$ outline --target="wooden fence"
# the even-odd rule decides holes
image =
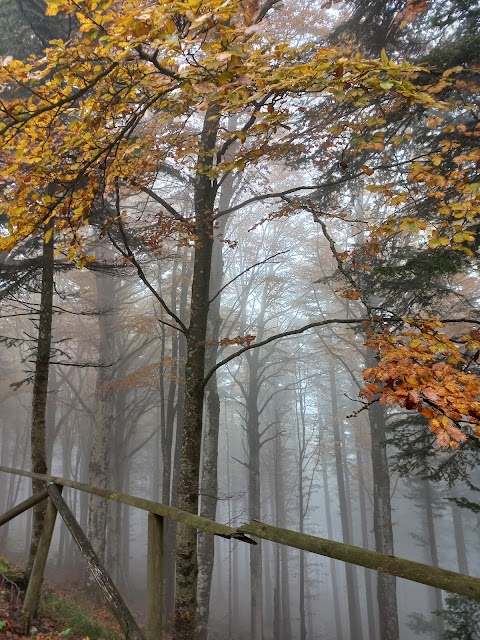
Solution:
[[[245,543],[256,544],[249,536],[253,536],[399,577],[475,599],[480,601],[480,579],[405,559],[277,527],[255,520],[237,529],[182,510],[142,498],[67,479],[0,466],[0,472],[18,475],[44,481],[48,487],[19,504],[0,517],[0,526],[42,501],[48,499],[46,518],[24,600],[23,608],[28,626],[35,615],[38,607],[46,562],[53,534],[57,513],[61,516],[83,555],[92,574],[101,589],[127,640],[158,640],[162,638],[164,517],[207,533],[241,541]],[[148,512],[147,556],[147,612],[146,633],[144,637],[132,615],[61,494],[65,486],[138,508]]]

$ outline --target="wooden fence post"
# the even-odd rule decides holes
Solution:
[[[147,640],[161,640],[163,633],[162,624],[163,602],[163,550],[164,528],[164,518],[156,514],[148,512],[148,536],[147,559],[147,615],[146,636]]]
[[[39,542],[35,557],[31,574],[27,588],[23,605],[23,610],[26,617],[27,631],[29,630],[32,621],[37,612],[39,604],[41,591],[46,563],[56,521],[57,509],[51,498],[48,501],[46,514],[42,532]],[[56,487],[52,485],[60,495],[63,487]]]

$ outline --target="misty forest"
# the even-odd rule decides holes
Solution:
[[[17,638],[23,633],[44,638],[219,640],[475,640],[480,638],[480,519],[480,447],[479,146],[480,3],[468,0],[0,0],[0,638]],[[37,616],[56,588],[113,609],[121,629],[83,632],[68,623],[54,632]]]

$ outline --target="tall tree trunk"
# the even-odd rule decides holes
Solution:
[[[273,636],[281,640],[289,640],[292,636],[290,608],[290,585],[288,567],[288,547],[284,545],[276,545],[277,559],[277,574],[278,572],[277,587],[278,591],[277,598],[277,604],[280,610],[275,612],[275,621],[278,615],[279,623],[279,634]],[[275,507],[275,513],[276,525],[280,527],[287,527],[285,501],[284,470],[282,458],[282,449],[280,431],[280,425],[277,418],[274,457]]]
[[[330,362],[329,372],[330,376],[330,384],[332,411],[332,420],[334,439],[338,491],[341,521],[343,542],[349,544],[353,543],[349,518],[346,491],[344,460],[344,455],[342,448],[338,411],[337,398],[337,390],[333,360]],[[346,576],[348,605],[349,609],[350,635],[352,640],[362,640],[363,637],[356,569],[352,564],[345,564]]]
[[[232,640],[233,630],[233,583],[234,579],[233,570],[233,553],[234,551],[231,538],[229,541],[228,568],[228,640]],[[230,443],[228,429],[226,434],[227,438],[226,466],[227,478],[227,495],[228,523],[231,524],[233,517],[233,500],[231,496],[230,456]],[[225,414],[225,422],[228,424],[228,420]],[[226,414],[226,403],[225,405],[225,412]]]
[[[100,365],[98,369],[95,396],[95,407],[94,426],[89,465],[89,482],[94,485],[103,487],[107,486],[110,463],[110,452],[112,448],[112,430],[114,415],[114,409],[113,405],[114,393],[110,384],[112,378],[111,365],[115,358],[115,342],[113,329],[114,285],[110,277],[97,273],[96,277],[99,339],[99,361]],[[105,563],[107,527],[108,501],[98,496],[90,495],[89,500],[88,523],[88,537],[102,563]],[[93,578],[88,577],[88,583],[94,585]]]
[[[128,452],[124,450],[126,425],[124,420],[127,396],[126,390],[112,391],[113,396],[111,400],[115,418],[115,432],[111,434],[110,447],[113,455],[110,456],[109,483],[116,491],[126,491],[124,482],[125,476],[125,465]],[[118,587],[124,575],[122,569],[123,560],[122,555],[122,536],[125,532],[122,522],[126,507],[115,501],[108,501],[107,548],[106,566]],[[116,373],[120,379],[124,378],[127,372],[124,363]],[[115,350],[120,353],[120,345]]]
[[[11,465],[15,468],[23,469],[26,464],[30,432],[27,426],[26,430],[20,429],[15,429],[13,447],[9,448],[7,437],[9,435],[7,429],[4,430],[4,441],[5,448],[2,447],[2,465],[7,466]],[[17,501],[23,482],[21,477],[10,474],[8,478],[8,482],[4,483],[5,497],[4,507],[0,514],[12,508]],[[9,521],[0,528],[0,548],[5,552],[8,541]],[[29,509],[27,515],[27,522],[26,531],[30,531],[31,519],[31,509]],[[27,545],[26,552],[28,552],[28,536],[26,539]]]
[[[247,396],[247,421],[248,459],[248,481],[249,519],[259,520],[261,516],[260,471],[260,442],[258,404],[258,350],[254,350],[252,357],[248,358],[249,366],[249,380]],[[250,634],[251,640],[263,640],[263,628],[262,587],[263,581],[262,544],[250,545],[250,570],[251,592],[251,627]]]
[[[366,550],[370,547],[369,542],[367,516],[364,481],[363,464],[363,457],[358,438],[356,438],[358,478],[359,503],[362,535],[362,545]],[[374,605],[373,596],[372,571],[366,568],[364,572],[366,593],[367,614],[368,628],[369,633],[368,636],[369,640],[375,640],[377,636],[376,630]],[[358,430],[354,431],[357,435]]]
[[[47,467],[52,468],[53,453],[56,435],[56,425],[57,401],[59,390],[59,383],[57,378],[55,365],[54,365],[49,373],[49,380],[46,413],[46,440],[47,462]]]
[[[462,510],[454,503],[452,503],[452,516],[454,528],[455,541],[457,557],[458,569],[459,572],[465,575],[469,575],[469,570],[467,553],[462,518]]]
[[[171,355],[176,367],[169,381],[162,427],[162,503],[177,506],[177,495],[181,440],[183,429],[184,384],[184,365],[186,354],[186,341],[184,336],[175,331],[172,335],[171,342]],[[171,586],[175,581],[176,523],[166,519],[165,523],[164,538],[164,629],[166,635],[172,635],[175,601],[175,594]],[[172,285],[170,296],[170,308],[177,312],[177,307],[179,317],[186,317],[190,279],[189,262],[185,257],[178,277],[177,269],[173,269]],[[177,257],[181,258],[180,250]],[[180,290],[179,300],[176,299]]]
[[[46,425],[46,418],[49,368],[51,348],[53,307],[54,277],[54,245],[53,220],[44,226],[41,297],[38,326],[38,340],[34,379],[32,403],[31,430],[31,467],[33,472],[41,474],[47,474]],[[26,574],[29,578],[32,567],[44,521],[47,503],[44,501],[33,508],[32,531],[29,558]],[[44,481],[32,479],[32,489],[34,494],[45,488]]]
[[[178,507],[192,513],[198,513],[200,458],[203,422],[205,361],[209,299],[209,292],[214,226],[214,207],[216,186],[208,175],[208,170],[212,165],[217,132],[219,124],[219,112],[215,106],[206,110],[200,142],[202,150],[199,156],[194,188],[194,201],[196,221],[195,230],[194,270],[192,283],[190,320],[187,336],[187,356],[185,368],[185,402],[178,491]],[[176,602],[174,636],[175,640],[191,640],[195,635],[195,625],[197,605],[197,581],[198,569],[197,546],[197,530],[180,524],[177,529]]]
[[[433,567],[438,567],[438,552],[436,540],[436,536],[434,520],[432,487],[429,480],[425,479],[423,482],[423,491],[425,511],[425,518],[427,537],[426,546],[429,557],[428,559]],[[445,630],[443,616],[440,612],[443,610],[442,590],[429,588],[429,593],[431,601],[431,605],[434,615],[434,620],[438,638],[442,638],[443,634]]]
[[[304,534],[305,508],[304,479],[307,442],[305,417],[304,396],[304,390],[300,387],[295,393],[295,405],[297,436],[298,450],[297,473],[299,508],[299,532]],[[300,640],[306,640],[307,633],[306,624],[305,593],[305,581],[306,577],[305,564],[305,552],[300,549],[299,558],[299,613],[300,631],[299,636]],[[299,370],[299,378],[302,378],[301,373]]]
[[[206,389],[206,402],[205,431],[203,441],[203,456],[201,500],[201,516],[216,520],[218,483],[217,473],[218,469],[218,443],[220,424],[220,404],[216,373],[210,380]],[[221,324],[220,307],[221,296],[218,294],[221,288],[224,270],[221,239],[224,234],[228,216],[224,216],[220,219],[212,251],[212,267],[209,286],[211,303],[209,311],[208,342],[206,357],[206,369],[213,367],[217,358]],[[197,624],[197,640],[205,640],[208,636],[208,625],[210,605],[210,597],[215,553],[214,536],[199,533],[198,617]],[[229,174],[223,184],[219,199],[219,210],[228,209],[233,193],[233,174]]]
[[[337,568],[335,559],[330,558],[330,570],[332,585],[333,604],[335,623],[335,638],[338,639],[343,638],[339,598],[338,585],[336,569]],[[333,540],[333,530],[331,512],[328,472],[326,454],[323,446],[321,456],[322,472],[323,488],[325,503],[325,512],[327,528],[327,535],[329,540]]]
[[[248,366],[248,382],[246,398],[246,426],[248,449],[248,507],[249,519],[261,519],[260,452],[261,447],[259,403],[259,394],[261,385],[259,372],[260,356],[260,349],[255,349],[245,354]],[[257,545],[250,545],[250,550],[251,622],[250,634],[251,640],[263,640],[263,569],[262,546],[258,540]],[[256,340],[261,341],[264,335],[266,306],[268,290],[268,283],[265,281],[260,302],[260,309],[256,322]]]
[[[371,449],[373,484],[374,522],[375,547],[376,551],[392,555],[394,554],[394,542],[391,513],[390,475],[386,447],[386,429],[385,424],[386,414],[385,407],[378,402],[370,405],[368,411],[371,435]],[[383,573],[377,573],[377,595],[379,614],[380,640],[399,640],[399,630],[396,588],[396,577]],[[367,366],[372,366],[376,363],[373,353],[369,348],[367,352]]]

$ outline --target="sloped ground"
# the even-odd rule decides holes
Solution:
[[[38,640],[121,640],[123,636],[115,622],[107,610],[94,604],[81,592],[70,589],[61,590],[57,588],[53,589],[46,586],[44,590],[39,615],[33,622],[30,635]],[[21,608],[23,599],[24,579],[22,572],[13,568],[4,560],[0,559],[0,640],[25,640],[25,626]]]

